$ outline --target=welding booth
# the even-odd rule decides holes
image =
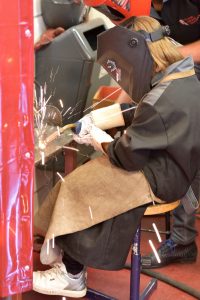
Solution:
[[[107,29],[106,25],[102,19],[95,19],[90,21],[82,22],[76,17],[81,13],[79,5],[76,5],[78,11],[76,11],[72,3],[71,14],[75,13],[75,18],[63,16],[63,11],[66,12],[66,6],[63,2],[59,5],[50,0],[42,0],[42,15],[47,28],[55,28],[60,26],[67,30],[58,36],[49,44],[36,51],[35,58],[35,74],[37,97],[39,97],[40,90],[39,87],[46,84],[47,90],[46,99],[50,98],[48,103],[55,106],[62,111],[59,100],[62,100],[63,106],[63,124],[69,122],[69,115],[64,113],[71,107],[75,108],[73,111],[74,118],[70,116],[70,122],[74,122],[82,117],[85,106],[90,104],[91,99],[98,87],[103,84],[109,84],[110,80],[109,75],[100,76],[101,68],[95,61],[96,57],[97,43],[97,35],[103,32]]]
[[[42,15],[47,29],[60,26],[64,28],[64,32],[45,45],[34,53],[33,12],[33,0],[12,0],[10,5],[7,0],[0,0],[0,43],[1,47],[0,54],[0,182],[0,300],[22,300],[22,293],[32,291],[33,261],[33,208],[34,180],[36,161],[34,138],[34,117],[33,113],[34,101],[34,81],[37,97],[41,97],[41,88],[45,90],[45,96],[49,104],[56,106],[62,114],[63,120],[63,125],[75,122],[83,116],[84,110],[90,106],[95,92],[98,98],[103,98],[107,95],[114,97],[113,92],[120,90],[115,86],[110,88],[111,78],[96,61],[97,43],[97,35],[107,30],[107,26],[102,19],[93,19],[89,21],[85,19],[87,12],[82,4],[70,7],[78,12],[77,18],[71,18],[66,22],[64,10],[65,0],[41,0]],[[196,299],[200,299],[199,292],[181,283],[159,273],[142,270],[143,274],[157,278],[192,295],[198,295]],[[140,260],[135,271],[139,273],[136,279],[137,291],[137,300],[139,293]],[[135,242],[132,249],[135,256],[140,256]],[[73,110],[73,115],[65,114],[71,106]],[[109,97],[106,104],[110,105],[109,101],[116,100]],[[103,295],[104,299],[115,299]],[[98,89],[103,86],[107,86],[107,89]],[[133,269],[131,265],[131,277],[133,274]],[[130,286],[133,292],[135,285]],[[126,265],[126,269],[130,270],[130,266]],[[60,100],[64,103],[62,108]],[[94,294],[93,299],[97,299]],[[118,284],[122,290],[122,286]]]
[[[12,10],[7,0],[1,0],[0,7],[0,27],[1,31],[0,38],[1,49],[0,62],[0,107],[1,111],[0,122],[0,194],[0,297],[6,297],[31,290],[32,286],[32,214],[33,192],[34,154],[33,111],[33,12],[32,1],[22,0],[12,0]]]

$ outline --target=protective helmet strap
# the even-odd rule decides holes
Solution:
[[[159,40],[167,36],[170,36],[170,28],[167,24],[166,26],[162,26],[157,30],[153,32],[150,33],[143,30],[142,30],[137,31],[144,35],[144,37],[147,42],[154,42]],[[120,23],[120,27],[121,26],[129,28],[133,26],[135,18],[137,17],[133,16]]]
[[[162,26],[157,30],[155,31],[150,33],[143,30],[139,30],[138,32],[140,32],[144,37],[147,42],[154,42],[159,40],[167,36],[170,36],[170,31],[169,26]]]

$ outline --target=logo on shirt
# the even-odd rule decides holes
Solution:
[[[112,2],[121,7],[125,9],[128,9],[129,11],[130,7],[130,0],[112,0]]]
[[[196,24],[200,24],[200,14],[196,15],[198,16],[192,16],[182,19],[179,20],[179,23],[183,25],[187,25],[185,26]]]

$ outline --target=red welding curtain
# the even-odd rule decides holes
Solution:
[[[32,0],[1,0],[0,3],[0,297],[4,297],[30,290],[32,286],[32,209],[33,187],[34,154],[33,131],[33,13]]]

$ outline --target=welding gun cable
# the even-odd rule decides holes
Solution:
[[[193,288],[183,283],[173,279],[165,275],[151,270],[143,269],[141,271],[142,274],[155,278],[180,290],[196,298],[196,299],[200,299],[200,292]],[[131,265],[128,263],[126,263],[124,267],[124,269],[131,270]]]
[[[79,122],[76,123],[68,124],[60,128],[56,131],[54,132],[45,139],[44,143],[48,144],[49,143],[56,139],[59,135],[63,133],[65,130],[74,128],[78,127],[77,131],[81,130],[78,128],[80,127],[78,123],[81,123]],[[76,133],[76,130],[75,131]]]

